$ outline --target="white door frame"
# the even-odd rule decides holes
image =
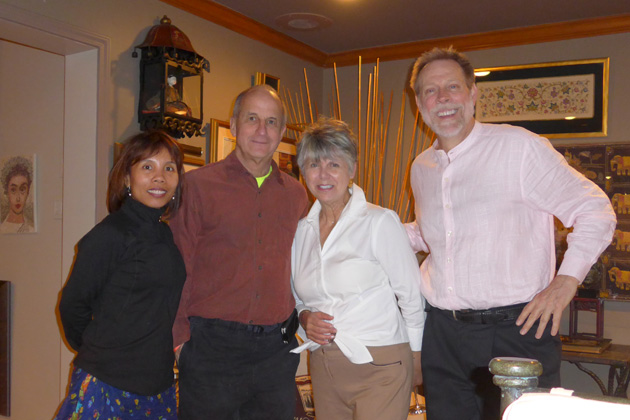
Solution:
[[[75,243],[94,225],[99,212],[97,210],[105,201],[107,175],[109,168],[112,139],[112,128],[110,112],[111,94],[109,71],[110,65],[110,39],[66,23],[51,19],[16,7],[0,3],[0,38],[13,42],[64,56],[65,62],[63,161],[62,273],[60,273],[60,287],[64,283],[73,260]],[[62,347],[60,365],[60,400],[65,393],[68,369],[73,354],[60,342]]]

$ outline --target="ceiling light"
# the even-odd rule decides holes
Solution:
[[[291,30],[306,31],[320,29],[331,25],[333,20],[323,15],[308,13],[291,13],[289,14],[281,15],[275,19],[276,24],[285,29]]]
[[[476,77],[482,77],[486,76],[490,74],[490,71],[478,71],[474,73]]]

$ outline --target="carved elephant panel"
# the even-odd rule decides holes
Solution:
[[[611,171],[615,172],[616,170],[617,175],[630,175],[630,156],[615,155],[610,161]]]
[[[610,280],[615,283],[616,287],[622,290],[630,290],[630,271],[623,271],[617,267],[613,267],[608,271]]]
[[[611,200],[613,207],[618,214],[630,214],[630,195],[617,193],[613,195]]]
[[[614,233],[613,238],[612,245],[615,245],[617,250],[622,251],[630,252],[630,232],[622,231],[618,229]]]

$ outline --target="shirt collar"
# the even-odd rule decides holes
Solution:
[[[353,183],[350,192],[351,196],[348,202],[344,208],[337,222],[337,226],[344,219],[352,218],[363,215],[367,213],[367,201],[363,190],[357,185]],[[321,209],[321,204],[317,199],[306,217],[306,221],[310,224],[319,224],[319,216]]]
[[[228,166],[228,170],[232,171],[241,176],[247,177],[252,179],[255,184],[256,182],[255,177],[244,167],[236,155],[235,151],[232,151],[224,160]],[[280,171],[276,163],[272,158],[271,165],[271,173],[262,185],[272,180],[276,180],[279,184],[284,185],[284,181],[281,176]]]
[[[162,208],[152,208],[147,206],[136,200],[131,197],[127,197],[122,203],[121,210],[139,220],[150,222],[160,222],[163,214],[166,208],[166,206]]]
[[[482,124],[475,120],[473,128],[467,137],[455,147],[447,153],[443,150],[438,148],[438,141],[435,141],[432,146],[434,154],[438,160],[439,159],[448,158],[449,162],[455,160],[458,156],[478,143],[481,137],[480,134],[482,130]]]

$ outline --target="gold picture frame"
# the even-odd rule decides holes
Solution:
[[[481,122],[504,123],[521,126],[535,133],[549,138],[598,137],[607,137],[609,69],[609,58],[555,62],[475,69],[477,90],[476,119]]]
[[[225,158],[236,146],[236,140],[234,136],[232,136],[230,129],[230,123],[226,121],[214,119],[211,119],[210,155],[210,162],[216,162]]]
[[[280,78],[264,73],[256,72],[254,80],[254,85],[260,85],[265,84],[270,86],[278,92],[280,88]]]

